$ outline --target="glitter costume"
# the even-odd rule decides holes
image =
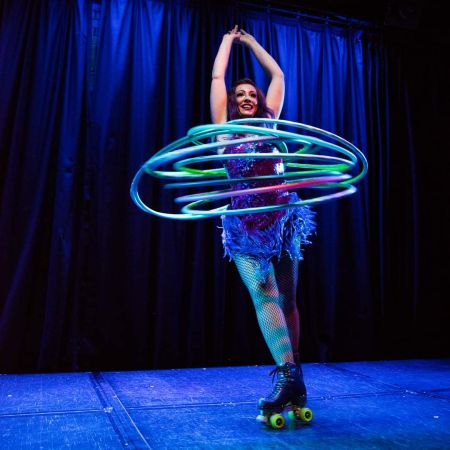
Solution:
[[[258,259],[262,264],[263,273],[268,269],[271,258],[276,257],[280,258],[286,252],[292,260],[302,260],[302,245],[310,244],[309,237],[315,229],[314,214],[308,206],[299,206],[286,209],[261,213],[222,216],[223,231],[222,238],[225,254],[232,260],[236,254],[248,255]],[[258,176],[282,174],[284,170],[283,160],[279,158],[257,159],[230,159],[224,164],[229,178],[240,178]],[[289,203],[300,200],[296,193],[283,190],[278,190],[270,192],[232,197],[230,209],[237,209]],[[278,151],[274,146],[266,143],[248,143],[225,147],[224,154],[255,153],[272,153]],[[231,189],[236,190],[281,184],[279,180],[266,180],[268,181],[246,182],[234,184]]]

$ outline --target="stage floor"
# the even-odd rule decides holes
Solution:
[[[308,406],[314,411],[314,420],[309,424],[291,424],[281,430],[273,430],[255,421],[257,400],[271,390],[270,366],[206,368],[140,371],[10,375],[0,375],[0,449],[58,449],[65,448],[88,449],[283,449],[347,449],[352,448],[375,449],[450,449],[450,359],[418,360],[316,364],[312,363],[303,365],[309,396]]]

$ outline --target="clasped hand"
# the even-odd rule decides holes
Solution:
[[[253,36],[246,32],[242,29],[238,29],[238,25],[235,25],[235,27],[227,33],[224,37],[226,37],[230,38],[233,42],[237,42],[242,43],[247,45],[256,39]]]

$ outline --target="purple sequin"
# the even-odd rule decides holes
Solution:
[[[275,256],[279,258],[286,253],[293,259],[298,260],[302,259],[301,244],[310,244],[309,237],[315,229],[314,214],[308,206],[300,206],[277,211],[262,213],[222,216],[223,231],[222,235],[225,253],[231,260],[236,253],[257,257],[268,268],[270,258]],[[274,175],[283,173],[283,158],[257,159],[230,159],[224,163],[229,178],[239,178],[268,175]],[[289,203],[299,199],[296,193],[290,193],[284,190],[277,190],[266,193],[252,194],[232,197],[230,209],[239,209]],[[273,146],[261,143],[247,143],[236,146],[225,147],[224,154],[261,153],[274,153]],[[279,180],[266,180],[254,182],[243,182],[232,185],[232,190],[237,190],[281,184]]]
[[[282,170],[276,171],[277,167],[282,167],[283,163],[282,159],[249,159],[235,159],[229,160],[225,163],[225,167],[230,178],[239,178],[280,174]],[[289,203],[289,195],[287,191],[279,190],[266,193],[254,194],[232,197],[231,202],[231,209],[242,209],[246,208]],[[281,210],[272,212],[240,215],[239,217],[242,222],[245,229],[249,232],[259,229],[264,229],[271,225],[275,221],[280,219],[286,212]],[[238,146],[227,147],[223,154],[262,153],[273,153],[272,147],[263,143],[257,143],[255,144],[242,144]],[[270,181],[244,182],[235,184],[232,190],[240,190],[256,187],[273,186],[281,183],[277,180]]]

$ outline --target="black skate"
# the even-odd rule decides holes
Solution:
[[[286,363],[281,366],[277,366],[271,373],[273,377],[277,376],[277,380],[274,386],[272,393],[268,396],[259,400],[258,405],[261,413],[257,416],[257,420],[278,429],[283,428],[286,422],[283,412],[287,410],[287,415],[290,420],[295,421],[310,422],[313,416],[311,410],[305,407],[307,398],[306,388],[303,379],[303,375],[300,364]]]

